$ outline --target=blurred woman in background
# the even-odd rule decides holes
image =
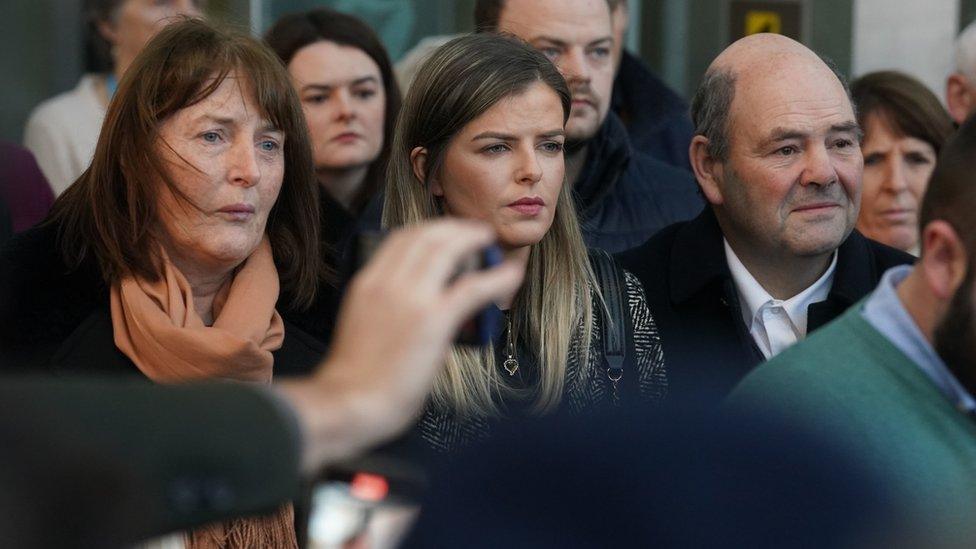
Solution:
[[[284,16],[275,23],[265,36],[265,40],[284,62],[301,101],[311,136],[316,175],[324,191],[321,195],[322,205],[323,234],[340,253],[357,225],[378,229],[381,204],[377,198],[383,187],[390,148],[390,138],[401,103],[400,94],[388,55],[375,33],[364,23],[353,16],[326,9],[316,10]]]
[[[123,74],[148,41],[169,22],[181,16],[200,16],[204,0],[85,0],[84,11],[87,21],[89,73],[83,76],[74,89],[43,102],[32,112],[25,127],[24,144],[34,155],[55,195],[59,195],[82,174],[91,161],[107,106]]]
[[[389,227],[409,225],[442,215],[483,220],[494,226],[503,254],[527,268],[524,285],[498,305],[505,317],[497,344],[486,348],[455,346],[435,386],[428,409],[420,423],[419,434],[435,450],[450,450],[486,435],[494,418],[548,413],[562,407],[575,413],[616,401],[618,397],[655,400],[665,396],[667,383],[659,336],[638,281],[628,273],[620,273],[620,280],[610,287],[595,274],[613,260],[588,256],[573,206],[570,187],[565,183],[564,127],[570,111],[570,94],[564,78],[546,57],[520,40],[491,34],[476,34],[455,39],[434,52],[420,69],[407,94],[395,133],[382,221]],[[612,319],[628,345],[622,379],[606,352],[604,305],[614,296],[622,305],[619,318]]]
[[[864,161],[862,200],[856,227],[867,237],[918,256],[919,246],[918,209],[941,148],[953,130],[951,119],[936,96],[916,79],[897,71],[882,71],[865,75],[853,82],[851,88],[859,123],[865,134],[861,145]]]

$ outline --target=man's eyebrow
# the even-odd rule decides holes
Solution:
[[[830,128],[830,133],[853,133],[859,142],[863,139],[863,131],[856,121],[848,121],[838,124],[832,125]]]
[[[796,139],[804,139],[809,136],[809,132],[795,129],[794,128],[776,127],[770,132],[769,136],[764,139],[760,142],[760,148],[763,148],[772,144],[784,141]]]
[[[613,39],[610,35],[605,37],[599,38],[592,41],[587,44],[587,47],[593,47],[601,44],[605,42],[611,42],[612,44]]]
[[[760,147],[764,147],[778,142],[796,139],[805,139],[811,134],[807,131],[798,130],[793,128],[778,127],[773,129],[768,137],[761,142]],[[863,137],[863,133],[859,125],[854,121],[847,121],[830,126],[827,132],[831,134],[842,133],[852,133],[859,140]]]
[[[556,38],[543,35],[542,36],[538,36],[529,41],[532,44],[534,44],[541,41],[548,42],[561,47],[565,47],[568,43],[566,41]]]

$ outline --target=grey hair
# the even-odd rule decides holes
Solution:
[[[736,75],[729,69],[712,69],[706,72],[692,100],[691,109],[691,115],[696,135],[702,135],[708,139],[707,150],[709,155],[720,161],[724,161],[728,158],[729,146],[729,114],[735,92]]]
[[[965,29],[961,31],[956,40],[954,52],[954,63],[955,71],[972,80],[976,80],[976,21],[968,25]]]

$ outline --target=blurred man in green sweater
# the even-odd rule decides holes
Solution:
[[[747,376],[729,398],[732,406],[755,406],[788,416],[837,437],[877,469],[905,498],[906,510],[925,526],[936,526],[948,533],[961,526],[972,533],[972,518],[976,516],[976,369],[976,180],[976,120],[970,118],[946,146],[931,179],[919,216],[922,233],[922,254],[915,266],[895,267],[886,272],[877,289],[831,324]]]

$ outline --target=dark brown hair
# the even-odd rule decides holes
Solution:
[[[976,171],[976,118],[970,116],[962,125],[954,135],[945,142],[922,201],[919,218],[920,232],[931,222],[939,219],[947,221],[955,230],[965,245],[971,266],[976,255],[976,217],[973,213],[976,209],[976,187],[973,176]]]
[[[504,9],[505,4],[505,0],[477,0],[475,4],[474,13],[474,24],[475,32],[494,32],[497,30],[502,10]]]
[[[937,97],[923,84],[909,75],[895,71],[879,71],[862,76],[851,84],[851,94],[856,110],[859,123],[864,130],[871,116],[878,116],[890,125],[893,130],[903,135],[919,139],[931,145],[937,154],[953,131],[952,121]]]
[[[366,206],[370,199],[382,190],[385,180],[394,126],[401,104],[401,95],[388,54],[373,30],[362,21],[350,15],[328,9],[317,9],[311,11],[287,15],[279,19],[265,35],[265,40],[287,66],[299,49],[317,42],[327,41],[361,50],[376,63],[380,71],[385,94],[385,107],[383,144],[378,157],[369,167],[363,184],[352,203],[353,211],[359,211]]]
[[[60,227],[59,238],[62,253],[68,266],[77,266],[91,254],[97,260],[104,278],[109,285],[130,274],[156,281],[161,271],[158,240],[157,188],[165,183],[177,196],[183,196],[169,178],[157,147],[158,129],[167,117],[210,96],[232,72],[250,80],[255,102],[275,127],[284,133],[284,177],[279,196],[269,215],[266,231],[272,246],[283,289],[289,294],[292,306],[305,306],[313,301],[318,283],[326,274],[320,250],[318,197],[304,117],[297,97],[279,60],[265,45],[241,32],[222,28],[197,19],[185,19],[166,27],[150,41],[126,72],[108,108],[91,165],[55,203],[50,221]]]

